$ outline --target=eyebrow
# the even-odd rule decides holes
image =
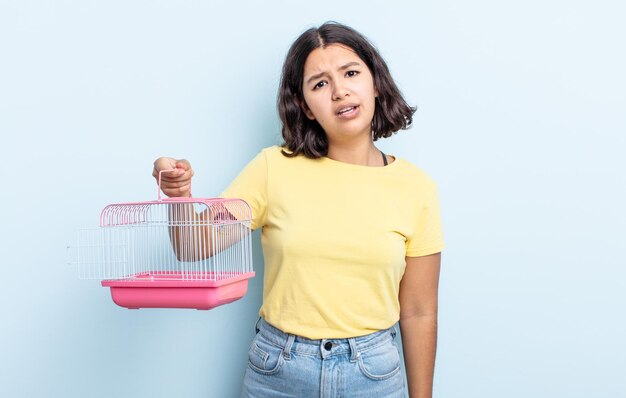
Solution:
[[[349,68],[353,66],[360,66],[360,62],[352,61],[341,66],[338,70],[344,70]],[[326,73],[327,72],[323,72],[316,74],[307,79],[306,83],[307,85],[311,83],[313,81],[325,75]]]

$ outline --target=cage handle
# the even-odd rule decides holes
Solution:
[[[159,171],[158,180],[158,191],[157,195],[158,201],[162,201],[161,192],[161,176],[163,172],[168,172],[176,170],[176,168],[171,168],[173,169],[169,169],[161,170]],[[190,197],[191,195],[191,180],[190,182],[190,187],[189,191]]]

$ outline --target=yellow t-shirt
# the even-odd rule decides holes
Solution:
[[[252,207],[252,229],[262,227],[262,244],[265,261],[265,274],[261,315],[266,321],[285,332],[314,339],[356,337],[391,327],[399,318],[399,285],[405,269],[405,256],[422,256],[440,252],[443,246],[435,184],[426,174],[410,163],[399,158],[385,167],[368,167],[339,162],[328,158],[310,159],[303,156],[288,158],[281,154],[281,147],[275,146],[262,150],[220,196],[244,199]]]

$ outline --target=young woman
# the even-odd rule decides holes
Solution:
[[[440,256],[443,245],[435,184],[427,175],[407,161],[380,152],[373,142],[410,126],[414,109],[407,105],[377,50],[357,31],[337,23],[328,23],[305,31],[291,46],[284,64],[278,97],[284,144],[262,150],[221,195],[244,199],[253,209],[252,229],[261,228],[265,265],[263,299],[257,331],[249,352],[249,363],[243,383],[243,397],[405,397],[405,391],[394,325],[399,321],[410,398],[431,397],[437,333],[437,303]],[[170,196],[188,196],[193,170],[187,161],[161,157],[155,161],[154,176],[162,169],[177,168],[163,177],[163,192]]]

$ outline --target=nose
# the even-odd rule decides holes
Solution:
[[[333,100],[339,100],[347,96],[349,96],[349,90],[343,85],[337,82],[334,86],[333,95]]]

